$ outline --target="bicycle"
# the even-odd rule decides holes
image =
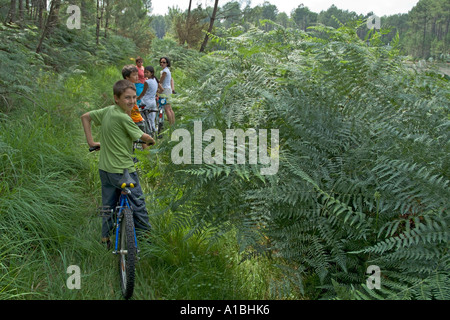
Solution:
[[[144,104],[140,104],[139,107],[140,108],[140,112],[144,120],[145,126],[145,132],[148,134],[152,135],[152,131],[150,123],[149,114],[152,111],[148,109],[145,109],[146,105]]]
[[[118,181],[121,188],[121,193],[117,204],[114,209],[102,209],[103,217],[108,217],[112,215],[112,220],[115,221],[113,228],[113,234],[115,234],[114,249],[111,253],[118,255],[120,285],[122,294],[125,299],[129,299],[133,294],[135,282],[135,266],[139,258],[138,255],[139,251],[133,217],[133,210],[128,196],[131,192],[130,188],[134,188],[136,183],[131,177],[127,169],[124,169],[122,178]],[[92,147],[88,149],[91,152],[101,147]]]
[[[164,114],[165,106],[167,103],[167,99],[163,97],[159,97],[158,102],[158,110],[151,110],[145,109],[146,105],[142,104],[140,105],[141,111],[141,113],[145,121],[145,122],[149,129],[149,134],[153,137],[156,132],[159,139],[163,138],[161,134],[163,130],[164,124]],[[155,122],[155,125],[154,129],[150,124],[149,115],[149,113],[154,113],[158,112],[158,120],[159,121]]]

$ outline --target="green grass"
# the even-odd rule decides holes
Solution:
[[[242,257],[238,253],[238,249],[232,232],[224,237],[214,241],[201,235],[186,237],[189,230],[174,229],[170,228],[170,217],[153,217],[152,219],[154,229],[152,237],[152,244],[142,248],[142,254],[143,260],[138,271],[150,270],[150,277],[138,277],[139,288],[147,288],[151,290],[137,291],[137,297],[144,298],[149,295],[153,298],[172,299],[208,299],[212,300],[229,299],[262,299],[267,298],[267,287],[269,283],[267,277],[267,261],[256,259],[252,261],[242,261]]]

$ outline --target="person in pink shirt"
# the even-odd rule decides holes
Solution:
[[[145,82],[144,70],[143,63],[143,59],[141,57],[137,57],[136,60],[136,66],[138,70],[138,79],[139,83],[144,84]]]

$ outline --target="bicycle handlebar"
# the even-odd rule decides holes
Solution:
[[[96,147],[91,147],[89,148],[89,152],[92,152],[96,150],[100,149],[100,146],[94,146]],[[136,143],[145,144],[146,144],[146,142],[142,140],[139,139],[135,141]],[[154,145],[154,143],[153,143],[149,145]]]

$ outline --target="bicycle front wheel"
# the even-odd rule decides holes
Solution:
[[[134,290],[135,274],[135,267],[137,256],[137,250],[135,241],[134,224],[132,211],[128,208],[124,208],[122,212],[123,216],[120,224],[119,243],[119,271],[122,294],[125,299],[129,299],[132,295]]]

